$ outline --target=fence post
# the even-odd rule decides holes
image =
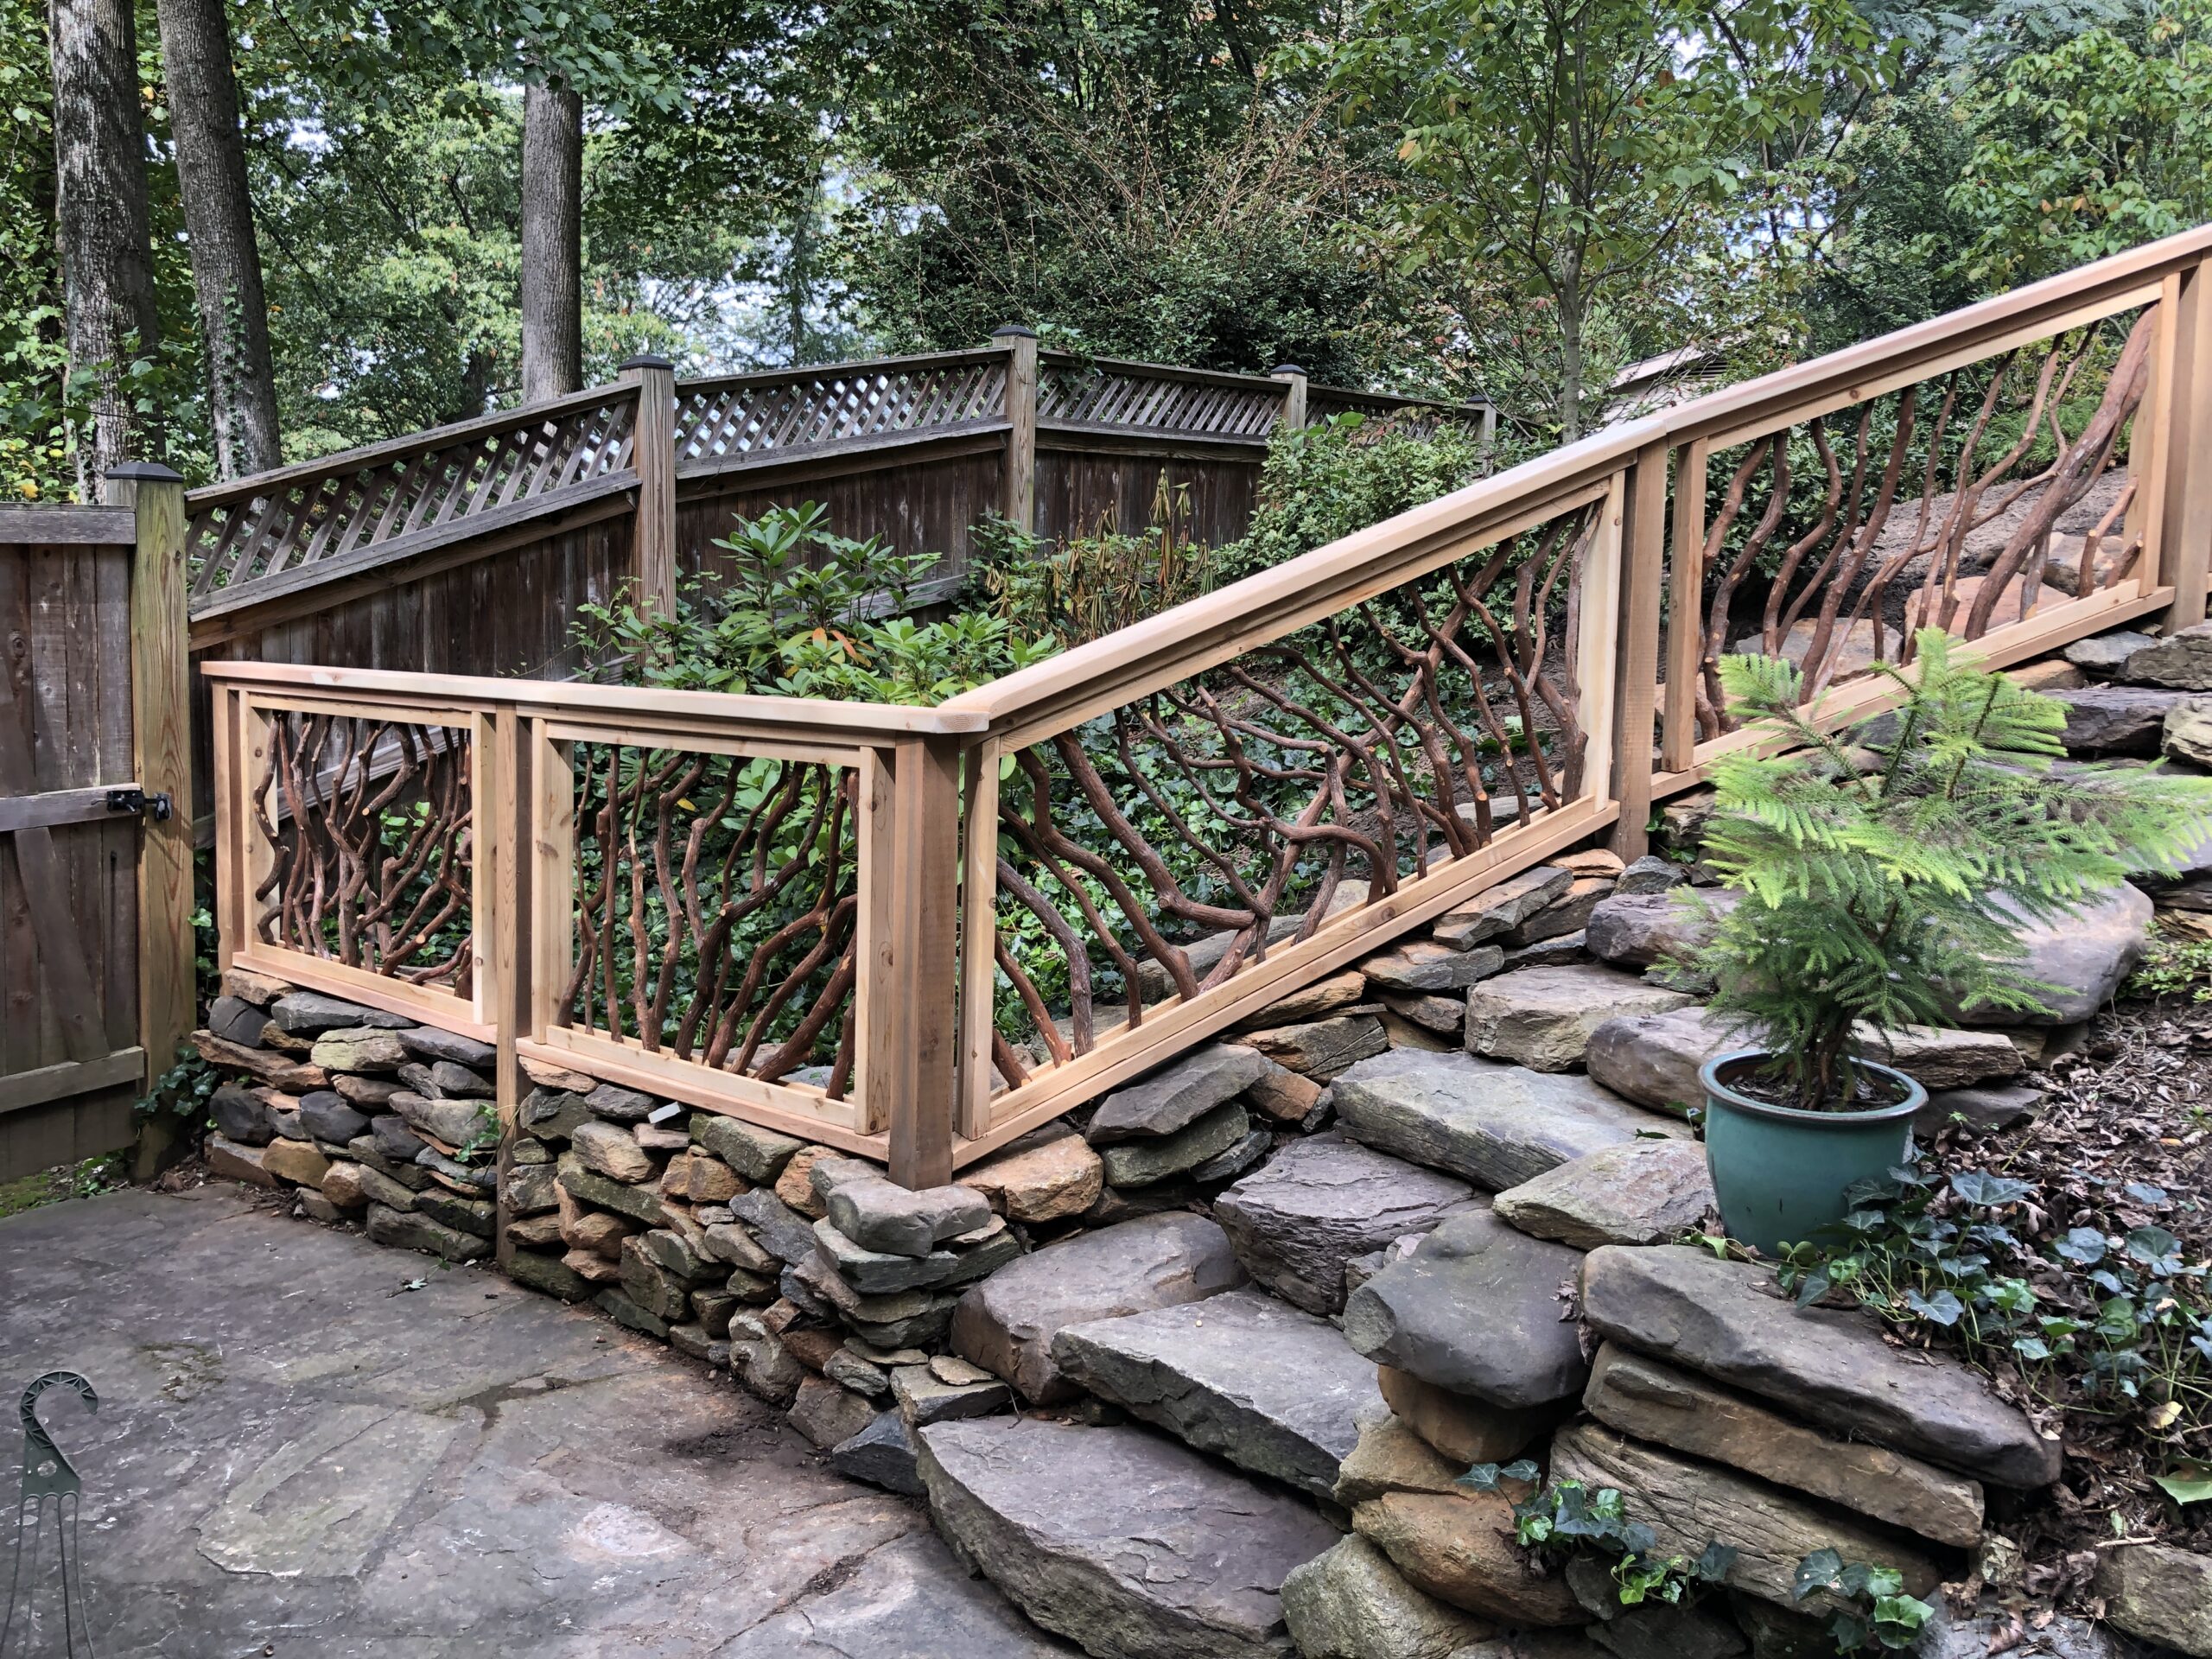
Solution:
[[[1652,798],[1654,721],[1656,710],[1662,591],[1664,580],[1669,443],[1663,440],[1640,449],[1630,470],[1624,515],[1618,645],[1619,669],[1618,714],[1615,723],[1614,796],[1620,804],[1612,849],[1626,862],[1643,856],[1648,849],[1647,829]]]
[[[1275,424],[1276,430],[1301,430],[1306,424],[1308,376],[1300,365],[1285,363],[1269,371],[1269,378],[1285,383],[1287,388],[1283,407]]]
[[[2174,382],[2165,403],[2170,411],[2169,429],[2160,439],[2165,458],[2160,582],[2176,589],[2167,620],[2169,632],[2206,620],[2208,567],[2212,565],[2212,262],[2204,262],[2182,273],[2174,315],[2166,323],[2175,330],[2171,362]]]
[[[488,886],[489,946],[492,965],[487,1015],[495,1030],[495,1105],[499,1126],[495,1213],[495,1261],[504,1272],[511,1266],[515,1248],[509,1236],[511,1182],[520,1104],[526,1092],[516,1046],[526,1026],[531,1002],[531,963],[524,919],[529,915],[531,821],[519,710],[500,706],[488,718],[491,741],[474,757],[475,823],[480,827],[475,880]]]
[[[1005,405],[1009,430],[1007,442],[1001,512],[1006,519],[1027,532],[1036,530],[1035,510],[1036,440],[1038,394],[1038,335],[1027,327],[1008,324],[994,330],[991,339],[1003,343],[1008,353]]]
[[[933,736],[902,740],[894,751],[893,787],[895,835],[887,907],[890,926],[886,995],[871,1001],[869,1089],[887,1085],[889,1095],[889,1168],[891,1179],[912,1190],[943,1185],[950,1179],[956,1104],[958,878],[961,757],[957,738]]]
[[[158,463],[125,462],[107,470],[103,490],[108,505],[134,509],[137,533],[129,589],[133,749],[137,782],[148,795],[167,795],[171,807],[166,819],[146,814],[137,861],[139,1038],[146,1053],[149,1084],[170,1066],[177,1047],[196,1023],[194,936],[193,800],[190,776],[188,632],[186,596],[184,481],[177,473]]]
[[[639,612],[652,610],[664,618],[674,617],[676,585],[674,365],[669,359],[650,353],[626,358],[620,365],[620,382],[639,386],[639,402],[632,429],[632,459],[639,480],[635,516],[632,572]]]

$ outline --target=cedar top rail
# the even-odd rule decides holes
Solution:
[[[2010,340],[2050,333],[2075,319],[2157,299],[2164,280],[2196,269],[2212,251],[2210,224],[1865,342],[1603,430],[1268,569],[946,701],[944,711],[982,715],[994,725],[1047,723],[1057,704],[1122,702],[1232,657],[1258,639],[1292,632],[1312,619],[1408,579],[1497,532],[1497,528],[1596,486],[1653,448],[1738,441],[1783,426],[1999,349]]]

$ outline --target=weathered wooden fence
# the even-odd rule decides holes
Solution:
[[[1642,853],[1652,802],[1697,784],[1717,756],[1753,741],[1722,708],[1714,667],[1724,652],[1783,654],[1802,664],[1827,722],[1885,707],[1915,627],[1945,627],[1999,667],[2136,619],[2203,620],[2212,519],[2212,232],[2208,227],[1612,429],[929,709],[263,664],[214,664],[224,950],[259,968],[498,1039],[502,1103],[512,1108],[528,1055],[887,1160],[897,1179],[925,1185],[1574,842],[1607,832],[1624,857]],[[1038,404],[1072,424],[1116,418],[1131,391]],[[375,865],[404,877],[335,891],[329,871]],[[1224,429],[1256,416],[1228,397],[1205,406]]]
[[[678,382],[664,359],[632,359],[619,384],[203,489],[188,496],[193,654],[197,661],[255,660],[564,678],[582,666],[570,632],[581,604],[607,601],[625,582],[666,601],[680,578],[727,564],[715,543],[738,518],[817,499],[838,534],[944,556],[920,600],[947,596],[968,571],[973,525],[995,512],[1047,536],[1146,524],[1162,483],[1187,501],[1190,533],[1216,545],[1244,533],[1270,432],[1314,410],[1466,421],[1488,432],[1493,411],[1307,386],[1294,369],[1259,378],[1041,353],[1027,330],[1007,329],[979,350]],[[204,777],[211,739],[204,698],[194,711],[195,747]]]
[[[129,1146],[136,1137],[132,1106],[194,1023],[190,824],[181,809],[188,800],[182,480],[165,468],[135,464],[109,474],[107,506],[0,507],[0,1180]]]

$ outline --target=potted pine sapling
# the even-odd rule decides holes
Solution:
[[[1718,672],[1732,707],[1759,721],[1769,741],[1718,760],[1705,860],[1738,899],[1725,915],[1707,912],[1708,937],[1693,964],[1716,988],[1710,1007],[1746,1046],[1702,1066],[1709,1169],[1726,1231],[1770,1254],[1842,1219],[1851,1188],[1904,1161],[1924,1090],[1883,1060],[1901,1027],[1954,1025],[1961,1010],[2030,1013],[2050,989],[2024,971],[2024,931],[2072,915],[2136,871],[2171,871],[2212,824],[2212,780],[2168,776],[2155,766],[2053,764],[2062,759],[2066,705],[1966,663],[1942,631],[1919,632],[1910,668],[1878,667],[1902,693],[1901,706],[1840,734],[1825,734],[1801,705],[1801,675],[1788,661],[1767,657],[1724,657]]]

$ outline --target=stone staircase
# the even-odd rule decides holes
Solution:
[[[1963,1576],[1983,1539],[1985,1488],[2031,1489],[2056,1477],[2058,1450],[1961,1365],[1900,1358],[1855,1315],[1800,1313],[1772,1294],[1763,1270],[1672,1244],[1707,1219],[1712,1191],[1686,1112],[1700,1063],[1727,1043],[1693,997],[1643,976],[1697,929],[1673,890],[1694,879],[1695,800],[1669,809],[1677,857],[1619,864],[1587,852],[1514,879],[1473,906],[1103,1102],[1078,1129],[1105,1160],[1109,1200],[1087,1230],[1042,1245],[964,1293],[950,1328],[955,1354],[1012,1386],[1022,1412],[903,1425],[895,1479],[925,1494],[940,1532],[1034,1620],[1103,1659],[1303,1655],[1303,1659],[1812,1659],[1834,1644],[1790,1593],[1797,1560],[1819,1547],[1897,1567],[1916,1594]],[[1471,1465],[1524,1457],[1558,1478],[1618,1488],[1668,1551],[1693,1557],[1716,1538],[1739,1548],[1727,1588],[1692,1606],[1622,1606],[1601,1564],[1544,1571],[1513,1547],[1510,1497],[1454,1484]],[[2032,1068],[2075,1039],[2058,1023],[2036,1029],[1914,1033],[1895,1058],[1936,1092],[1928,1128],[1962,1115],[1979,1130],[2016,1120],[2040,1098]],[[2063,964],[2073,1003],[2101,1001],[2133,961],[2122,928]],[[2023,1651],[2109,1652],[2101,1633],[2061,1619]],[[1923,1650],[1961,1656],[1986,1651],[1987,1620],[1940,1626]],[[834,1454],[855,1474],[893,1431]]]

